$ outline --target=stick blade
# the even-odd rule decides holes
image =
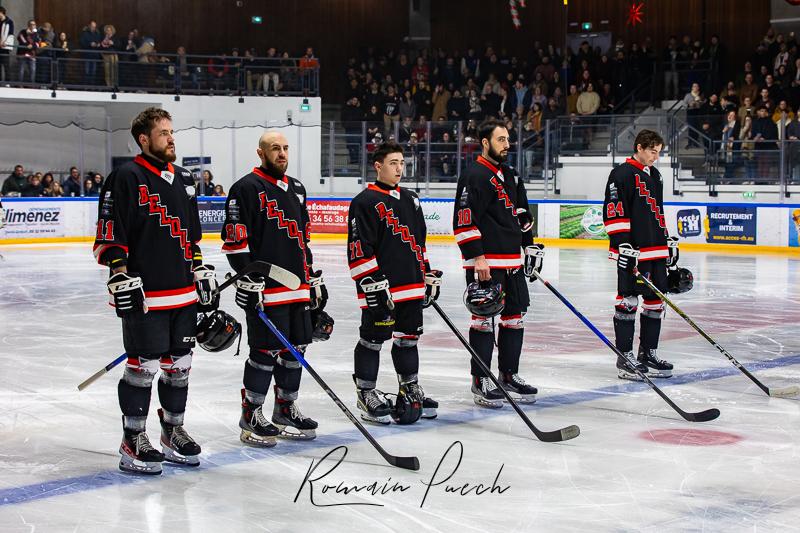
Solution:
[[[539,440],[543,442],[559,442],[573,439],[580,435],[580,428],[576,425],[570,425],[570,426],[557,430],[544,432],[540,431],[536,435]]]
[[[800,387],[796,386],[789,386],[791,387],[779,388],[769,388],[769,397],[781,397],[783,398],[794,397],[800,394]]]
[[[414,456],[408,457],[404,457],[392,456],[387,454],[386,458],[387,462],[393,466],[409,470],[416,471],[420,470],[420,464],[418,458]]]
[[[299,277],[291,272],[283,268],[272,264],[274,265],[269,265],[268,271],[266,274],[269,278],[292,290],[297,290],[300,286],[301,283]]]
[[[705,422],[713,420],[720,416],[720,412],[717,408],[713,408],[707,410],[696,413],[681,413],[685,420],[693,422]]]

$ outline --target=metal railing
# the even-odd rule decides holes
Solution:
[[[293,58],[164,54],[160,53],[143,55],[122,52],[108,53],[81,50],[65,52],[54,49],[48,49],[33,57],[10,55],[16,61],[9,69],[10,75],[4,83],[17,87],[114,91],[139,91],[174,94],[206,94],[315,96],[319,94],[319,62],[315,59]]]

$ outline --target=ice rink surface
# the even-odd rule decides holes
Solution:
[[[440,401],[440,417],[413,426],[367,427],[391,454],[419,456],[422,470],[411,472],[389,467],[307,373],[303,378],[299,406],[321,424],[316,441],[282,442],[266,451],[245,447],[238,441],[242,368],[247,353],[234,358],[235,347],[215,355],[196,349],[185,426],[202,446],[201,467],[190,469],[165,465],[163,476],[142,478],[123,474],[117,469],[121,424],[116,392],[121,366],[80,394],[75,386],[122,352],[120,323],[106,301],[106,269],[94,264],[89,243],[0,247],[0,294],[0,532],[47,531],[272,531],[459,531],[788,531],[800,528],[800,400],[769,398],[674,313],[666,312],[659,355],[675,363],[675,378],[656,381],[684,410],[721,409],[718,420],[701,424],[686,422],[644,384],[617,380],[613,354],[541,284],[530,285],[534,303],[527,317],[521,375],[540,388],[539,402],[525,409],[539,429],[550,430],[577,423],[581,436],[558,445],[539,442],[509,406],[491,411],[474,406],[469,390],[469,356],[432,309],[426,310],[425,333],[420,341],[421,382],[428,395]],[[771,255],[746,256],[683,252],[681,262],[695,274],[695,289],[673,300],[768,386],[782,387],[800,383],[798,261]],[[355,412],[351,372],[359,315],[342,244],[315,244],[316,266],[322,268],[332,298],[327,309],[337,322],[330,342],[311,345],[306,358]],[[611,338],[615,271],[602,249],[548,249],[543,275]],[[465,285],[455,244],[428,247],[433,267],[446,271],[440,304],[466,334],[468,317],[461,301]],[[384,345],[379,389],[397,392],[388,343]],[[204,243],[205,256],[222,272],[230,270],[215,241]],[[152,441],[158,441],[157,396],[154,392],[148,428]],[[243,320],[229,290],[222,297],[222,308]]]

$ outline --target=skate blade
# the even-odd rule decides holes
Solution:
[[[532,404],[536,402],[537,396],[536,394],[525,395],[510,391],[507,390],[512,399],[519,403]],[[507,399],[506,401],[505,397],[503,401],[507,403]]]
[[[671,370],[660,370],[648,369],[647,376],[653,378],[671,378],[673,374]]]
[[[162,444],[162,451],[165,456],[165,461],[177,465],[193,467],[199,466],[200,463],[198,455],[184,456],[166,445]]]
[[[316,438],[316,434],[314,429],[302,430],[294,427],[277,424],[273,420],[273,424],[280,430],[278,437],[293,440],[312,440]]]
[[[422,413],[421,418],[426,419],[433,419],[437,418],[438,414],[436,408],[423,408],[423,412]]]
[[[475,404],[481,407],[496,409],[503,408],[503,399],[493,400],[488,400],[484,397],[480,395],[473,393],[473,399]]]
[[[363,421],[378,425],[387,425],[391,424],[391,416],[387,415],[379,417],[375,417],[362,412],[360,415]]]
[[[162,472],[162,466],[160,462],[146,462],[135,459],[125,454],[123,454],[119,464],[119,469],[124,472],[129,473],[145,475],[160,475]]]
[[[622,369],[618,369],[618,379],[624,379],[634,381],[638,381],[640,382],[644,380],[637,374]],[[649,375],[650,374],[644,374]]]
[[[275,436],[259,436],[250,431],[242,429],[240,435],[240,441],[250,446],[262,448],[267,448],[274,447],[277,443]]]

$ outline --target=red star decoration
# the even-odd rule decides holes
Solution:
[[[638,23],[643,23],[644,11],[644,2],[640,2],[637,6],[636,2],[632,4],[629,10],[627,21],[628,25],[634,26]]]

